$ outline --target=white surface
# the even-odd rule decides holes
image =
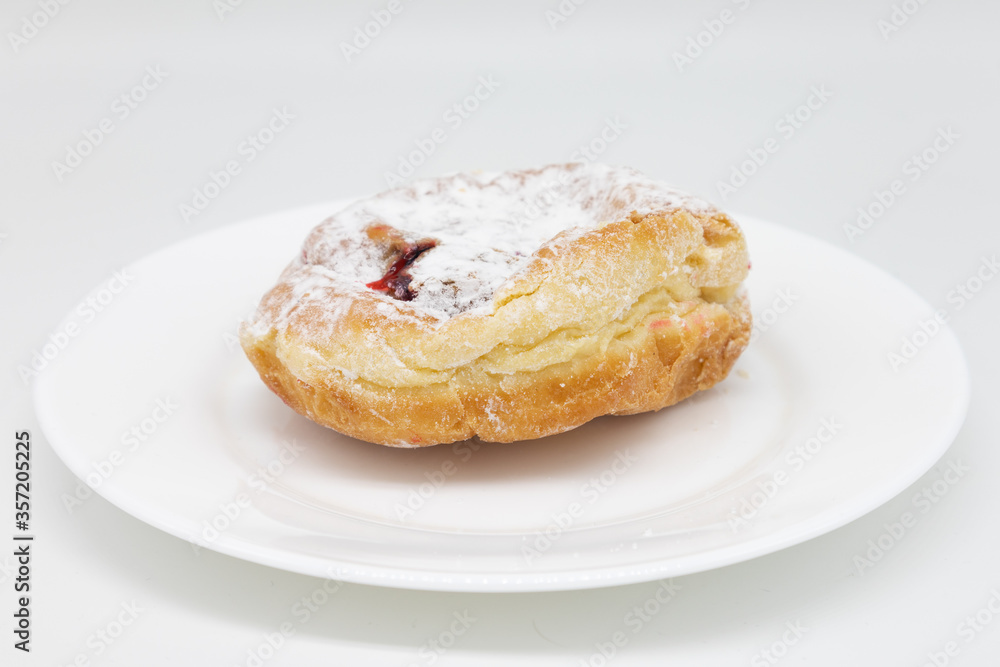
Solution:
[[[337,202],[280,213],[197,236],[125,267],[133,286],[61,353],[35,382],[36,411],[45,435],[69,468],[114,504],[152,525],[216,551],[318,577],[421,590],[496,592],[567,590],[641,582],[694,573],[760,556],[830,531],[881,505],[925,473],[950,445],[966,414],[969,378],[958,342],[950,331],[939,332],[901,374],[886,362],[876,341],[892,341],[931,308],[892,277],[842,251],[769,223],[740,218],[758,264],[747,286],[760,332],[727,381],[681,404],[653,415],[601,419],[559,436],[519,444],[461,443],[418,451],[376,447],[329,431],[297,415],[267,390],[234,342],[229,346],[233,318],[256,301],[315,224],[346,204]],[[152,421],[109,449],[108,425],[120,414],[147,412],[153,395]],[[80,317],[72,311],[57,328],[64,331]],[[860,318],[871,322],[864,330],[853,325]],[[782,331],[769,331],[781,317]]]
[[[778,664],[919,665],[954,640],[954,665],[989,665],[1000,653],[1000,617],[968,636],[965,618],[985,607],[1000,584],[997,478],[1000,467],[996,340],[1000,295],[995,278],[959,309],[954,290],[1000,249],[994,197],[998,173],[997,4],[984,1],[929,2],[885,40],[876,23],[891,16],[893,2],[801,3],[784,0],[748,3],[614,3],[590,0],[553,31],[543,13],[559,3],[412,3],[349,65],[337,49],[382,3],[342,6],[246,2],[220,22],[209,3],[72,2],[16,54],[5,37],[39,6],[20,0],[2,8],[0,160],[0,301],[5,378],[0,386],[4,438],[26,426],[36,433],[33,527],[38,536],[34,565],[35,651],[27,657],[1,646],[4,664],[69,665],[78,655],[106,665],[239,664],[288,618],[295,633],[265,665],[429,665],[419,651],[466,610],[478,619],[434,665],[573,665],[586,660],[619,629],[628,634],[615,664],[750,665],[796,621],[808,629]],[[417,173],[425,176],[458,169],[523,167],[568,157],[616,117],[627,126],[600,157],[628,165],[736,209],[831,241],[887,270],[948,315],[971,367],[973,395],[968,420],[941,464],[886,505],[829,535],[754,561],[674,580],[681,588],[636,634],[625,616],[655,594],[655,583],[564,593],[464,594],[416,592],[347,584],[309,616],[294,606],[323,582],[201,550],[144,524],[95,496],[68,513],[60,499],[79,483],[40,438],[27,386],[16,374],[91,286],[110,279],[114,271],[170,242],[249,217],[380,189],[399,156],[439,126],[448,136]],[[57,182],[50,165],[105,116],[116,128],[75,173]],[[185,226],[177,208],[230,159],[243,170],[209,207]],[[730,4],[737,18],[691,66],[678,73],[671,55]],[[780,147],[738,192],[721,202],[715,184],[771,136]],[[842,229],[897,178],[907,189],[871,229],[851,243]],[[283,105],[297,117],[252,163],[237,149]],[[119,119],[111,105],[157,64],[169,75],[128,118]],[[100,656],[87,641],[133,599],[143,608],[136,622]],[[949,126],[961,136],[917,181],[904,173],[904,164]],[[456,129],[442,116],[491,74],[502,86]],[[787,140],[775,125],[824,84],[833,96]],[[859,572],[857,562],[905,511],[917,520],[877,563]],[[109,446],[149,413],[142,411],[109,422]],[[0,571],[0,613],[10,619],[14,595],[8,571]],[[953,486],[941,481],[951,461],[971,468]],[[12,498],[11,474],[0,474],[0,498]]]

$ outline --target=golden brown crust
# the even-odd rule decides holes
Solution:
[[[334,281],[296,295],[292,267],[262,302],[257,323],[241,328],[242,347],[268,387],[297,412],[347,435],[386,445],[410,447],[452,442],[475,436],[488,441],[506,442],[540,437],[572,429],[604,414],[630,414],[663,408],[724,379],[748,342],[751,326],[749,306],[739,287],[749,267],[745,240],[734,222],[719,211],[680,208],[627,217],[565,240],[557,238],[537,251],[529,267],[504,282],[494,295],[491,312],[462,314],[443,321],[373,291],[348,290]]]
[[[569,430],[604,414],[633,414],[667,407],[724,379],[748,342],[752,323],[746,298],[738,297],[727,307],[716,304],[698,304],[680,319],[681,324],[658,324],[672,318],[664,313],[647,314],[639,330],[614,341],[604,355],[576,359],[536,371],[497,377],[470,370],[460,375],[461,380],[417,388],[386,388],[368,383],[344,382],[339,374],[331,374],[327,383],[308,384],[295,377],[276,357],[273,338],[258,340],[246,351],[268,387],[296,411],[325,426],[366,441],[399,446],[422,446],[456,441],[476,436],[486,441],[507,442],[536,438]]]

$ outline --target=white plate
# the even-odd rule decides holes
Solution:
[[[932,315],[932,308],[889,275],[830,245],[765,222],[740,217],[755,264],[748,285],[759,332],[727,380],[679,405],[654,414],[601,418],[567,434],[517,444],[462,443],[415,450],[385,448],[340,436],[295,414],[265,388],[235,342],[236,327],[298,250],[307,230],[344,202],[294,210],[215,231],[171,246],[127,267],[132,279],[119,293],[93,291],[107,303],[92,319],[75,310],[57,330],[74,321],[81,328],[35,381],[37,417],[52,446],[72,471],[121,509],[171,534],[233,556],[293,571],[357,582],[429,590],[516,591],[586,588],[645,581],[701,571],[767,554],[835,529],[877,507],[918,479],[947,449],[963,421],[969,397],[967,370],[959,345],[949,329],[916,337],[920,352],[894,371],[887,358]]]

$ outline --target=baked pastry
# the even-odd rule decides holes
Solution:
[[[661,409],[722,381],[748,342],[752,320],[741,283],[750,268],[745,240],[736,223],[709,204],[673,190],[631,169],[597,164],[575,163],[497,174],[460,174],[416,181],[353,204],[319,224],[240,332],[242,347],[268,387],[296,411],[341,433],[386,446],[417,447],[471,438],[504,442],[536,438],[572,429],[602,414],[622,415]]]

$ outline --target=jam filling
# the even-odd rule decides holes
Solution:
[[[417,294],[409,287],[412,279],[408,269],[421,254],[437,245],[435,241],[429,240],[415,243],[402,245],[397,251],[398,255],[384,275],[379,280],[367,283],[365,287],[384,292],[400,301],[411,301]]]

